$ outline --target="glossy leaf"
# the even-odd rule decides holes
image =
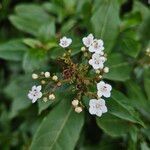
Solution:
[[[83,114],[76,114],[72,108],[70,102],[67,101],[67,99],[63,98],[56,108],[51,111],[48,115],[42,122],[39,128],[36,133],[31,145],[31,150],[37,150],[35,149],[42,150],[48,150],[46,149],[53,150],[57,150],[61,148],[62,149],[69,150],[73,150],[79,137],[84,121]],[[66,142],[67,140],[67,144]]]
[[[105,74],[104,77],[105,78],[110,80],[121,81],[125,81],[129,79],[130,77],[131,65],[130,67],[128,62],[124,60],[123,56],[120,56],[122,55],[116,53],[112,53],[110,56],[109,55],[107,60],[106,67],[107,65],[110,69],[109,73]]]
[[[119,32],[119,27],[120,23],[119,16],[119,2],[116,0],[102,1],[96,0],[94,5],[92,18],[91,19],[91,23],[92,23],[94,34],[98,37],[96,38],[100,38],[104,40],[105,46],[106,51],[109,52],[112,48],[114,44],[114,40],[115,41],[117,36]]]

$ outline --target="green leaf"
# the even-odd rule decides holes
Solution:
[[[144,74],[144,84],[145,90],[149,101],[150,103],[150,91],[149,93],[150,87],[150,72],[149,68],[147,69],[145,69]]]
[[[18,29],[31,34],[35,36],[39,33],[37,32],[41,26],[42,26],[44,22],[45,24],[49,22],[49,20],[51,20],[50,16],[49,16],[43,8],[37,5],[33,4],[20,4],[22,5],[18,5],[15,9],[16,14],[15,15],[11,15],[9,18],[12,24]]]
[[[150,32],[149,28],[150,24],[150,12],[149,7],[138,1],[134,1],[133,10],[135,12],[140,12],[140,13],[142,17],[142,21],[140,25],[138,27],[138,32],[142,41],[144,44],[144,45],[148,45],[149,41],[149,40],[146,39],[150,39]]]
[[[115,53],[112,53],[112,54],[108,56],[108,59],[106,63],[106,67],[107,65],[110,69],[109,73],[105,74],[104,77],[105,78],[110,80],[121,81],[125,81],[129,79],[130,77],[131,66],[129,66],[128,62],[124,60],[124,58],[118,53],[119,54]]]
[[[115,90],[113,90],[112,95],[110,99],[107,104],[109,109],[109,113],[121,119],[123,119],[129,121],[131,123],[136,123],[142,125],[140,126],[144,126],[144,124],[142,120],[140,119],[138,114],[134,109],[134,108],[130,103],[130,99],[129,99],[124,95],[121,93]]]
[[[142,142],[141,145],[141,150],[150,150],[150,148],[146,142]]]
[[[0,58],[8,60],[19,61],[23,59],[24,54],[27,49],[27,47],[25,47],[21,41],[22,40],[14,40],[7,42],[3,44],[0,44]]]
[[[34,49],[35,48],[39,47],[39,46],[43,44],[38,40],[30,38],[25,38],[27,39],[23,39],[23,43],[30,47]]]
[[[31,145],[31,150],[58,150],[61,146],[61,149],[68,150],[73,150],[79,137],[84,121],[84,119],[83,114],[76,114],[71,106],[71,102],[68,102],[68,99],[62,98],[61,102],[53,109],[43,121],[40,126],[35,135]]]
[[[119,118],[111,114],[107,113],[108,114],[104,114],[101,118],[97,118],[96,120],[99,127],[105,132],[109,135],[115,137],[123,136],[125,134],[129,132],[133,125],[134,124],[131,124],[125,120]]]
[[[140,51],[141,46],[139,41],[137,39],[135,33],[135,31],[127,30],[129,31],[125,31],[119,36],[118,40],[117,45],[118,46],[120,51],[132,57],[136,58],[138,55]]]
[[[31,72],[42,67],[43,66],[45,61],[46,61],[46,57],[45,52],[43,49],[29,49],[29,50],[25,55],[23,61],[23,69],[28,72]]]
[[[94,34],[99,38],[103,39],[105,44],[105,48],[107,52],[110,52],[113,46],[117,36],[119,32],[120,19],[119,18],[119,2],[116,0],[109,0],[102,1],[96,0],[94,5],[93,14],[91,20],[91,21],[93,28]]]
[[[53,21],[49,22],[51,23],[44,24],[40,27],[38,33],[38,37],[41,41],[46,42],[50,40],[50,39],[55,37],[56,30],[55,32],[56,28],[55,30],[55,22]]]
[[[147,100],[143,92],[142,91],[142,90],[139,85],[134,82],[130,81],[126,83],[127,90],[128,92],[128,96],[130,100],[130,102],[132,105],[132,106],[137,108],[141,113],[142,114],[150,120],[149,113],[150,113],[149,108],[150,103],[149,100]]]
[[[40,115],[41,113],[41,112],[45,110],[50,107],[50,106],[54,104],[54,105],[58,103],[60,101],[62,97],[62,94],[64,96],[67,94],[64,94],[64,92],[68,87],[68,85],[64,85],[55,90],[54,95],[55,93],[55,100],[49,100],[46,102],[42,101],[38,101],[38,109],[39,107],[38,111]],[[51,91],[52,89],[52,87],[47,87],[48,91]]]
[[[10,112],[9,115],[10,118],[13,118],[20,113],[20,111],[25,109],[29,107],[31,105],[31,101],[28,99],[27,95],[29,90],[32,85],[32,82],[31,77],[27,76],[19,76],[21,77],[14,78],[11,81],[5,89],[5,93],[10,97],[13,99]]]

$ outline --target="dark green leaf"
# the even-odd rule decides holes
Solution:
[[[112,136],[119,137],[117,136],[122,136],[127,133],[128,133],[131,128],[132,128],[133,124],[131,124],[128,122],[115,116],[111,114],[107,113],[108,114],[104,114],[101,118],[97,118],[97,123],[100,128],[109,135]]]
[[[104,78],[117,81],[125,81],[129,79],[130,77],[131,66],[128,65],[130,64],[126,61],[124,59],[118,52],[118,54],[116,53],[112,53],[109,57],[108,55],[108,59],[106,65],[106,67],[107,65],[110,69],[109,73],[105,74],[104,77]]]
[[[61,148],[62,149],[69,150],[73,150],[79,137],[84,121],[83,114],[76,114],[71,106],[71,103],[67,101],[68,99],[63,98],[57,107],[53,109],[43,121],[40,126],[36,133],[32,142],[31,149],[32,150],[48,150],[46,149],[53,150],[57,150]],[[67,140],[67,144],[66,142]]]
[[[99,38],[103,39],[105,43],[105,48],[108,53],[112,48],[114,44],[114,40],[115,41],[117,36],[119,32],[119,26],[120,22],[119,17],[119,2],[116,0],[102,1],[96,0],[95,3],[93,11],[93,16],[92,14],[91,22],[93,26],[93,30],[95,35]]]

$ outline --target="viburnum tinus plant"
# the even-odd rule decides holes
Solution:
[[[49,100],[53,101],[55,98],[55,89],[59,90],[60,87],[64,85],[69,83],[70,87],[72,88],[71,90],[76,93],[76,95],[72,100],[72,105],[76,113],[81,113],[84,107],[85,107],[82,101],[83,100],[83,96],[87,96],[90,99],[89,104],[89,113],[93,115],[96,115],[100,117],[102,114],[107,112],[107,107],[105,103],[105,99],[111,96],[111,92],[112,88],[109,84],[104,81],[103,80],[103,76],[104,74],[109,72],[109,68],[104,66],[105,61],[107,60],[107,56],[104,52],[104,44],[103,40],[94,38],[93,34],[89,34],[88,36],[83,38],[82,41],[84,45],[81,49],[83,55],[82,56],[83,61],[80,63],[75,63],[71,57],[72,49],[68,49],[72,42],[72,39],[64,36],[64,37],[60,39],[60,43],[59,44],[62,48],[66,49],[65,53],[57,59],[58,63],[59,64],[60,64],[62,68],[62,72],[60,77],[57,76],[56,73],[52,73],[48,71],[46,72],[42,72],[38,74],[33,73],[31,77],[35,80],[38,80],[40,84],[38,85],[34,85],[28,94],[28,98],[34,103],[39,99],[44,101],[45,103]],[[92,90],[90,89],[95,86],[98,90]]]

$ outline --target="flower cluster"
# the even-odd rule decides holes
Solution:
[[[40,81],[40,85],[36,86],[35,85],[33,86],[31,92],[30,90],[28,96],[32,101],[32,103],[36,102],[37,100],[43,97],[43,101],[46,102],[49,100],[54,100],[56,96],[55,97],[54,91],[55,93],[56,89],[62,86],[67,83],[71,84],[72,90],[75,94],[76,92],[76,96],[72,101],[72,105],[75,111],[75,112],[80,113],[82,112],[84,107],[83,98],[84,96],[88,97],[89,101],[89,113],[93,115],[96,115],[100,117],[102,114],[107,112],[107,109],[104,98],[107,98],[111,96],[111,94],[112,86],[106,83],[102,80],[104,73],[108,73],[110,68],[103,66],[107,59],[107,55],[104,52],[104,44],[103,40],[94,38],[93,34],[89,34],[88,36],[83,38],[82,41],[84,45],[81,49],[83,58],[87,60],[86,64],[81,61],[77,63],[73,61],[72,56],[72,49],[67,48],[72,44],[72,40],[71,38],[63,37],[60,39],[59,47],[60,46],[65,49],[66,49],[65,53],[60,57],[56,60],[60,63],[60,67],[62,68],[62,72],[59,74],[60,78],[54,74],[52,76],[50,72],[42,72],[39,74],[32,73],[32,79]],[[91,86],[97,87],[97,91],[93,92],[89,91],[89,90]],[[90,75],[93,69],[95,73],[92,78]],[[96,82],[97,86],[94,86]],[[40,91],[43,90],[43,92]]]

